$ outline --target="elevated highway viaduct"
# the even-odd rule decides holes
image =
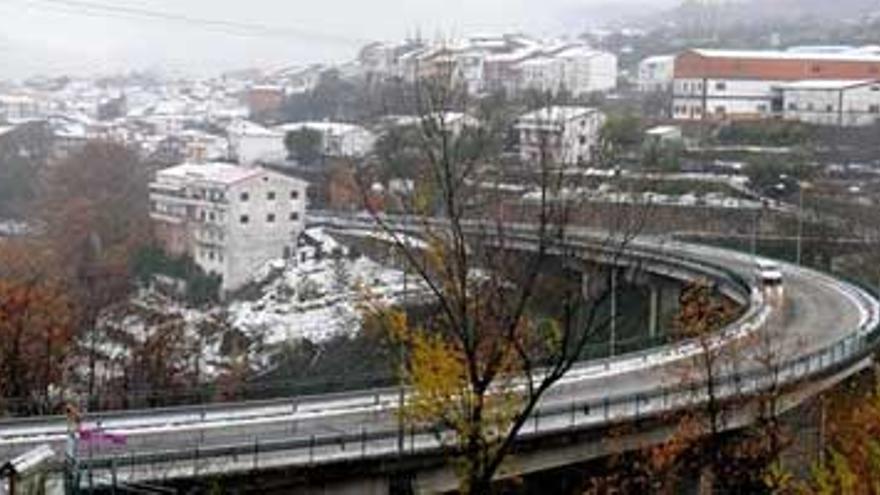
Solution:
[[[444,458],[445,451],[435,431],[400,428],[395,411],[401,397],[398,389],[379,389],[323,396],[285,398],[267,401],[87,415],[84,424],[128,437],[126,445],[95,448],[78,456],[81,486],[106,486],[111,483],[178,483],[190,486],[196,480],[217,478],[245,487],[254,482],[276,483],[280,490],[319,486],[323,492],[385,493],[397,482],[424,492],[454,488],[454,478]],[[716,381],[717,393],[726,398],[750,396],[776,383],[785,387],[784,409],[793,406],[870,364],[880,313],[877,300],[861,288],[810,269],[784,264],[785,305],[773,306],[754,282],[755,260],[750,256],[721,249],[641,237],[631,242],[618,262],[637,264],[648,271],[680,279],[707,277],[747,308],[741,317],[714,337],[713,346],[729,345],[771,325],[778,330],[782,355],[772,376],[758,363],[757,351],[744,353],[736,368]],[[521,435],[518,451],[501,475],[543,470],[608,454],[609,443],[601,441],[610,428],[623,424],[637,425],[632,436],[616,444],[631,447],[660,440],[668,433],[668,413],[700,405],[706,398],[700,382],[683,379],[680,369],[701,349],[694,342],[683,342],[579,365],[550,390]],[[62,453],[68,440],[66,420],[58,416],[0,421],[0,459],[6,458],[46,442]],[[574,231],[567,241],[594,261],[604,257],[594,231]],[[734,429],[753,420],[753,405],[747,401],[730,416],[727,426]],[[365,229],[361,221],[327,219],[338,229]],[[533,240],[526,228],[517,239],[524,247]]]

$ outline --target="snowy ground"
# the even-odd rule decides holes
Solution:
[[[133,351],[142,349],[171,332],[175,332],[176,348],[161,351],[200,381],[218,376],[238,358],[228,352],[230,338],[244,337],[247,342],[246,359],[253,371],[268,367],[272,356],[282,344],[306,340],[319,343],[340,334],[353,335],[360,330],[364,304],[392,303],[402,297],[405,286],[411,293],[419,286],[411,274],[405,282],[403,272],[383,266],[363,256],[348,256],[348,250],[318,228],[307,232],[316,243],[303,249],[306,261],[273,260],[257,273],[252,287],[240,297],[212,307],[195,309],[187,307],[151,290],[142,290],[126,304],[107,310],[102,320],[103,332],[96,343],[99,353],[98,374],[106,379],[118,378]],[[85,370],[85,362],[78,367]]]
[[[364,257],[353,259],[344,256],[336,259],[328,257],[318,260],[310,260],[297,265],[285,265],[264,290],[262,297],[255,301],[233,301],[229,306],[230,322],[249,335],[260,334],[267,346],[293,340],[303,339],[319,342],[339,334],[353,334],[360,329],[360,304],[373,297],[386,302],[393,301],[402,294],[404,283],[403,272],[382,266]]]

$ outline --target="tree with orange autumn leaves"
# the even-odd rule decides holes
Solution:
[[[404,215],[397,221],[382,214],[369,201],[376,174],[363,173],[358,177],[365,204],[409,273],[429,293],[436,312],[422,322],[410,321],[404,310],[381,306],[370,308],[370,317],[387,329],[393,343],[403,349],[402,379],[409,389],[400,415],[412,428],[432,428],[441,442],[451,449],[462,493],[486,493],[512,449],[518,434],[534,413],[541,398],[581,358],[591,337],[607,329],[610,319],[604,311],[613,283],[595,284],[597,291],[584,291],[581,284],[563,276],[551,281],[557,313],[550,315],[539,311],[553,267],[579,266],[574,251],[569,245],[571,211],[589,207],[585,197],[564,195],[565,189],[579,186],[559,163],[554,162],[545,142],[539,157],[528,163],[534,200],[521,208],[509,207],[496,165],[513,116],[503,112],[510,109],[474,105],[446,79],[420,81],[411,104],[419,116],[416,137],[420,158],[412,191],[396,201]],[[615,230],[593,241],[616,257],[641,228],[644,215],[622,217]],[[479,126],[456,126],[449,118],[448,110],[477,107]],[[509,211],[522,215],[515,221],[526,222],[531,247],[523,251]],[[610,272],[584,265],[590,276],[605,281]]]
[[[73,307],[61,284],[42,273],[40,247],[24,241],[0,242],[0,415],[5,411],[17,413],[54,413],[50,395],[53,387],[59,388],[63,386],[73,333]],[[5,403],[4,398],[15,398]]]
[[[693,384],[689,396],[699,404],[660,419],[668,425],[668,437],[658,445],[648,446],[634,452],[619,452],[608,460],[605,472],[589,480],[584,492],[591,495],[638,492],[646,492],[671,495],[682,492],[686,482],[696,479],[699,493],[765,493],[770,479],[776,475],[780,455],[789,442],[789,435],[779,419],[779,400],[783,392],[779,382],[778,367],[794,353],[788,341],[783,339],[773,317],[764,325],[749,335],[718,346],[718,332],[737,317],[741,310],[706,281],[698,280],[686,286],[681,293],[679,310],[674,319],[674,328],[679,338],[690,340],[699,348],[699,352],[675,366],[674,375],[676,382]],[[765,381],[763,390],[748,394],[722,392],[720,383],[732,381],[747,366],[772,378]],[[751,423],[732,431],[728,430],[735,415],[751,416]],[[615,436],[608,440],[613,451]]]
[[[851,379],[848,386],[841,387],[821,399],[828,412],[819,419],[825,423],[819,427],[826,432],[824,444],[820,445],[822,454],[805,475],[796,475],[784,466],[777,464],[765,478],[771,493],[778,495],[880,495],[880,390],[877,386],[877,376],[868,380]]]
[[[51,253],[56,276],[62,280],[75,307],[77,336],[89,359],[87,385],[90,396],[97,392],[95,350],[97,321],[103,308],[126,298],[133,286],[131,272],[132,260],[138,250],[149,244],[151,237],[149,218],[148,187],[151,171],[132,149],[117,143],[96,141],[89,143],[79,152],[49,168],[45,175],[38,208],[44,241]]]

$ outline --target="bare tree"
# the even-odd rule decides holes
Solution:
[[[616,315],[608,313],[608,302],[619,287],[612,282],[593,284],[593,291],[584,291],[581,281],[549,276],[556,267],[577,267],[599,281],[613,279],[613,272],[582,263],[572,244],[572,219],[589,208],[582,186],[585,174],[556,162],[554,126],[560,125],[549,112],[546,130],[537,134],[539,155],[522,166],[531,168],[524,183],[527,194],[510,195],[499,160],[513,118],[508,108],[478,106],[448,77],[420,81],[412,104],[419,117],[418,135],[421,159],[411,165],[417,169],[412,193],[399,202],[403,217],[388,217],[366,201],[378,225],[388,236],[411,272],[430,291],[437,312],[418,324],[407,320],[405,313],[385,308],[382,316],[396,341],[406,349],[403,377],[411,388],[403,413],[412,426],[432,425],[456,451],[462,492],[488,493],[493,479],[515,443],[517,436],[547,392],[583,355],[590,339],[609,329]],[[596,239],[593,248],[611,254],[613,264],[642,226],[645,219],[629,207],[627,214],[614,218],[612,231]],[[480,125],[470,125],[449,110],[476,110]],[[366,200],[375,190],[370,173],[363,171],[359,178]],[[546,289],[553,287],[555,311],[550,315],[541,311]]]

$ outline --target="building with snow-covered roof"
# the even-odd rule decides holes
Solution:
[[[579,165],[589,163],[593,158],[599,143],[600,133],[606,119],[604,114],[596,108],[573,106],[550,106],[522,115],[517,121],[516,128],[519,134],[520,157],[523,163],[537,163],[543,160],[566,165]]]
[[[232,123],[227,129],[231,158],[243,165],[251,165],[261,163],[268,163],[283,162],[288,155],[284,145],[284,133],[264,127],[249,121],[240,120]]]
[[[48,113],[48,108],[46,104],[38,99],[28,95],[10,94],[0,94],[0,122],[17,123],[44,117]]]
[[[595,92],[611,91],[617,87],[618,67],[617,57],[613,54],[608,52],[595,50],[582,45],[569,47],[555,53],[554,57],[562,62],[563,70],[563,87],[576,96],[580,96]]]
[[[372,151],[376,138],[372,132],[358,125],[334,122],[298,122],[280,125],[275,128],[276,132],[284,136],[289,132],[309,129],[320,133],[322,137],[322,154],[326,156],[341,157],[363,157]]]
[[[638,90],[645,93],[669,91],[672,87],[674,75],[674,69],[675,55],[659,55],[646,58],[639,62],[638,71]]]
[[[476,118],[468,114],[461,112],[439,112],[426,116],[402,115],[393,115],[383,116],[380,128],[385,129],[389,127],[420,127],[425,124],[433,122],[434,125],[447,131],[452,135],[459,135],[463,130],[476,128],[480,126],[480,121]]]
[[[777,87],[782,99],[784,108],[783,115],[785,119],[822,125],[845,126],[864,126],[880,123],[880,80],[873,79],[863,80],[807,80],[784,84]]]
[[[306,205],[306,182],[258,167],[246,167],[223,163],[185,163],[159,171],[150,186],[151,217],[156,234],[167,252],[177,255],[188,254],[207,272],[221,275],[223,291],[235,290],[249,281],[254,273],[270,260],[294,256],[298,237],[304,228]]]
[[[679,54],[675,60],[673,90],[672,117],[682,120],[764,118],[781,114],[783,110],[783,102],[777,87],[800,80],[842,80],[877,79],[880,75],[880,55],[856,50],[837,52],[726,50],[693,49]]]

